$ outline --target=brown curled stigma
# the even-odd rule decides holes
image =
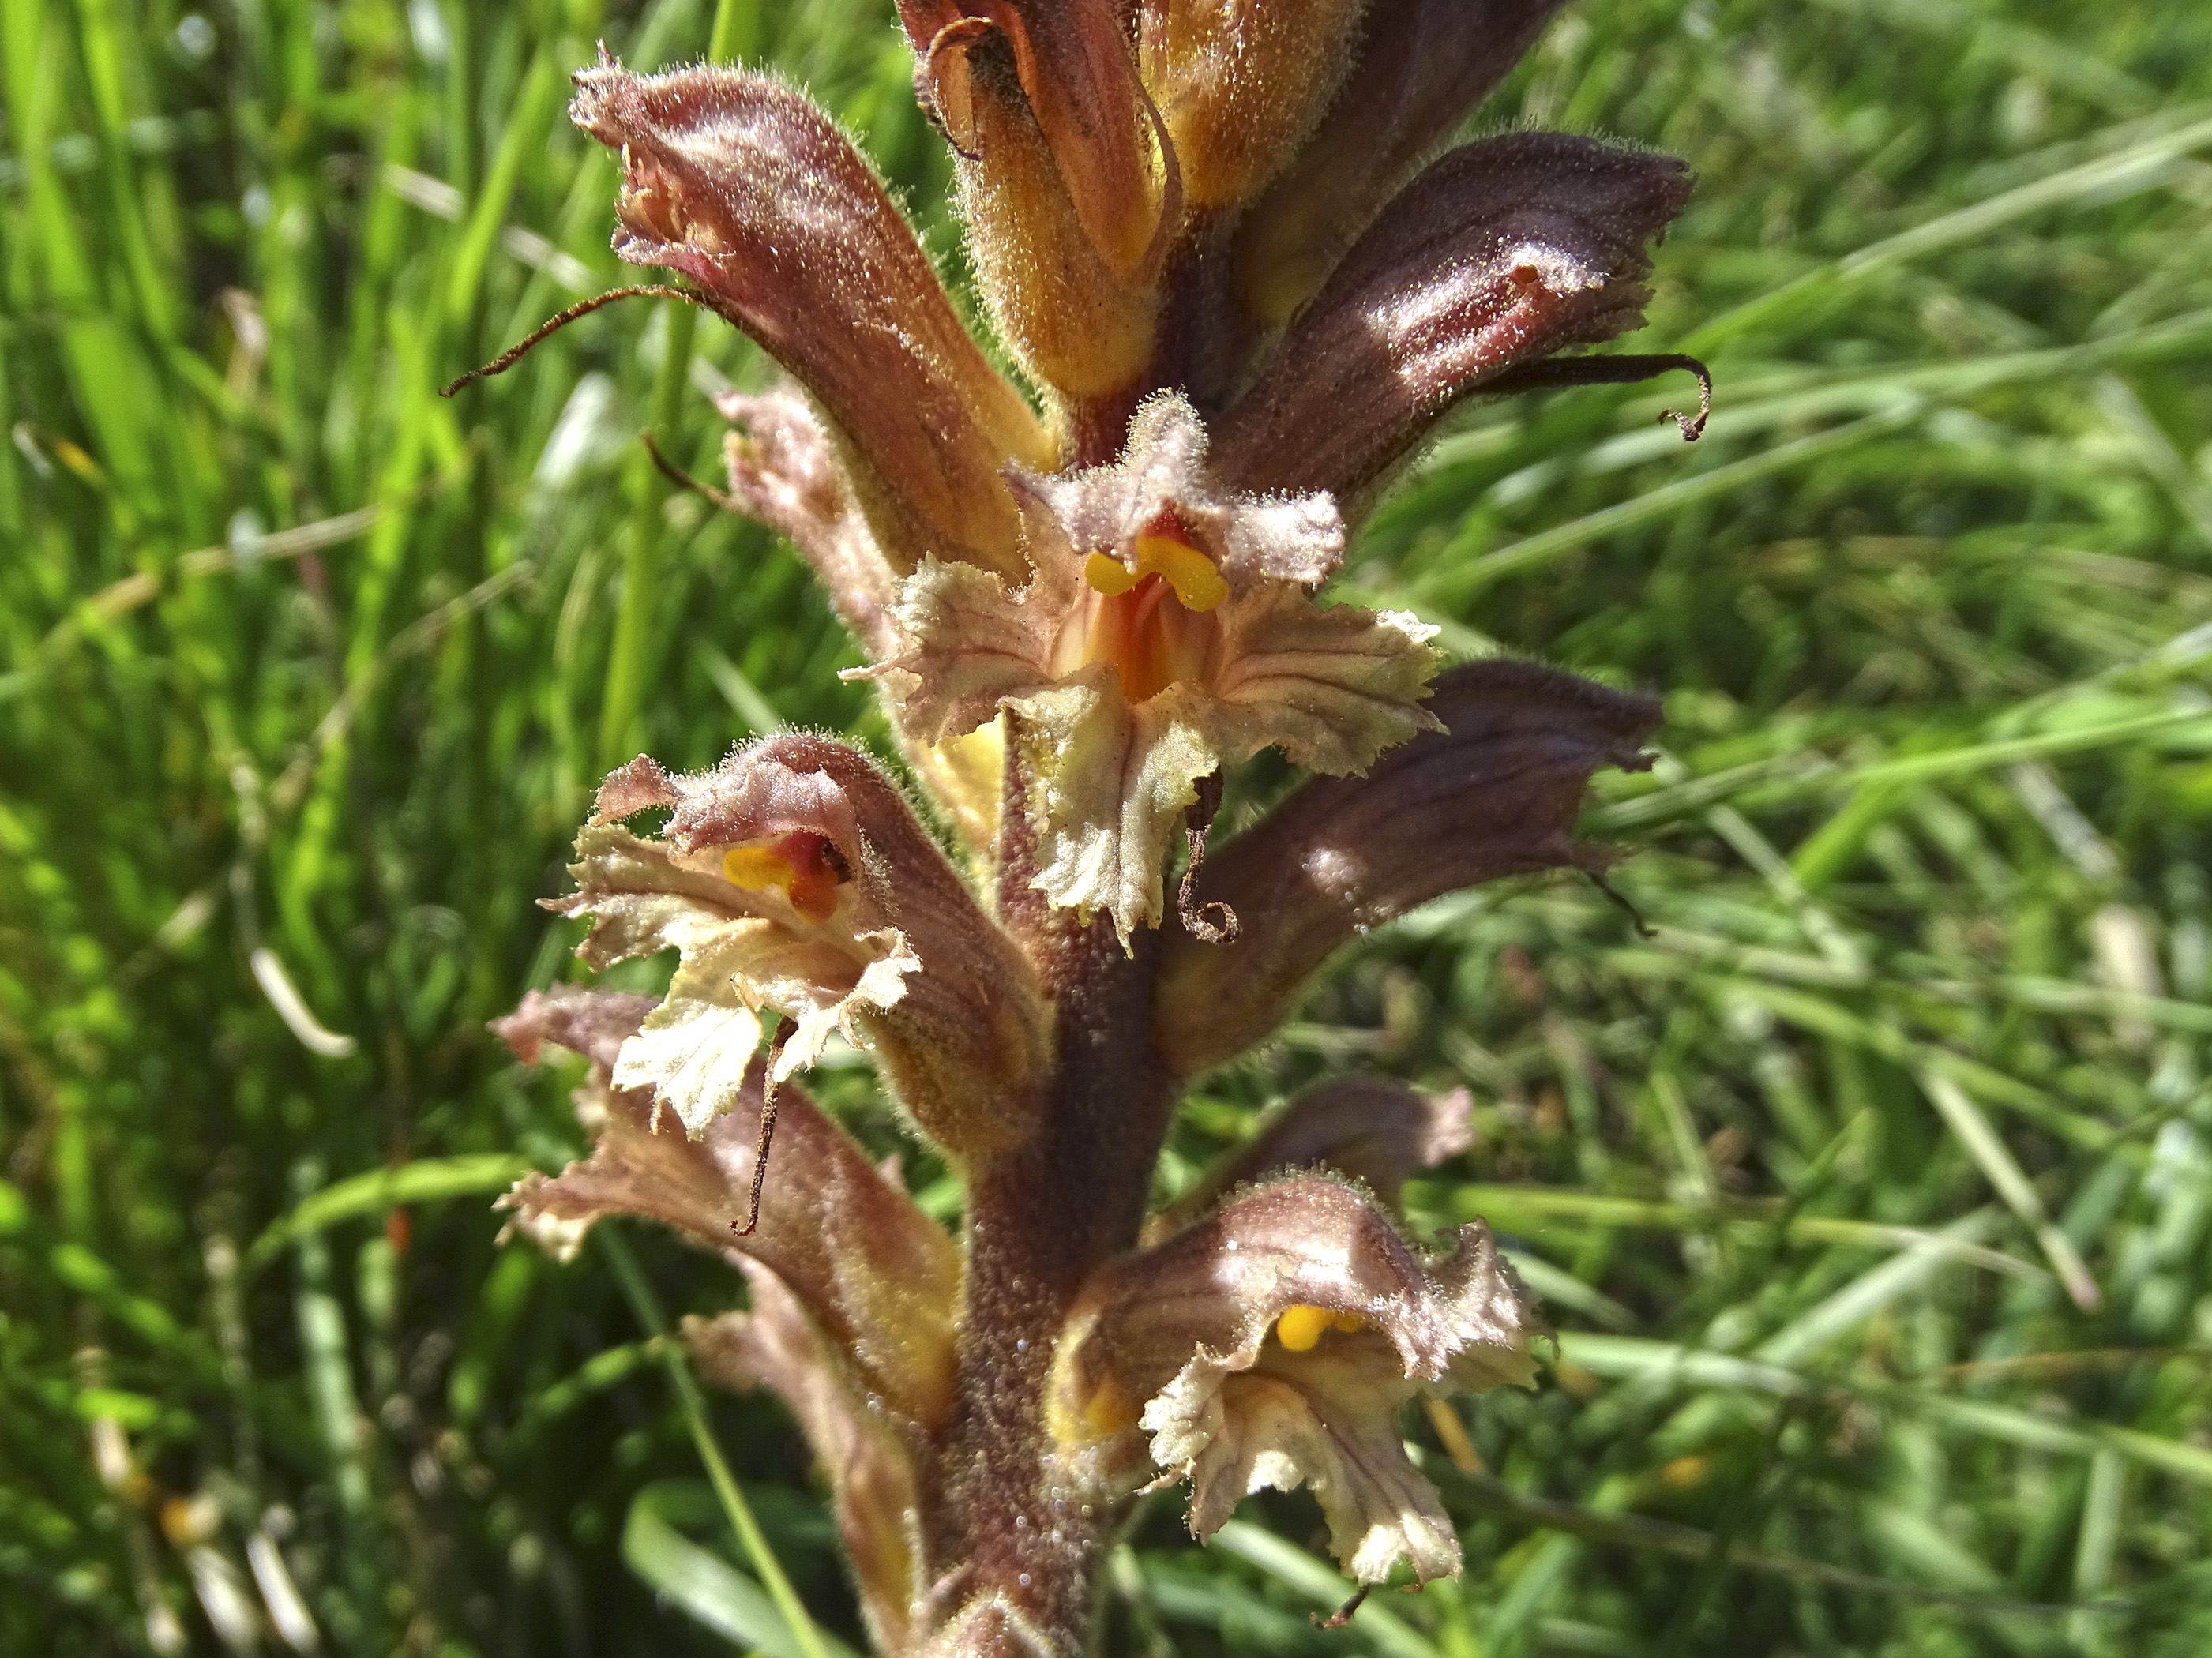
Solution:
[[[750,1187],[749,1213],[743,1226],[732,1223],[732,1230],[740,1237],[750,1236],[757,1228],[778,1108],[776,1072],[787,1042],[797,1033],[796,1023],[787,1016],[781,1017],[770,1040],[763,1081],[763,1100],[756,1157]]]
[[[1225,902],[1218,900],[1199,903],[1194,901],[1194,884],[1202,868],[1206,837],[1223,799],[1223,780],[1218,770],[1197,780],[1197,799],[1186,828],[1188,861],[1178,890],[1178,916],[1184,928],[1204,944],[1218,944],[1234,942],[1242,928],[1235,911]]]
[[[1581,872],[1608,902],[1625,914],[1641,938],[1649,940],[1657,937],[1656,931],[1648,924],[1639,907],[1610,883],[1601,871],[1586,866]]]
[[[1712,407],[1713,388],[1710,371],[1699,359],[1680,354],[1640,355],[1612,355],[1557,359],[1516,366],[1487,380],[1474,389],[1480,393],[1510,394],[1554,388],[1638,383],[1677,369],[1693,374],[1699,382],[1699,404],[1694,417],[1668,408],[1658,418],[1675,422],[1686,441],[1696,441],[1703,434]]]
[[[723,510],[742,516],[743,509],[731,495],[690,476],[665,458],[649,428],[641,430],[639,436],[655,467],[674,487],[696,494]],[[832,867],[837,869],[840,880],[850,880],[850,871],[839,867],[842,854],[837,854],[833,843],[825,843],[825,851],[831,854]]]
[[[1324,1619],[1320,1613],[1309,1613],[1309,1623],[1320,1631],[1334,1631],[1344,1627],[1369,1596],[1372,1585],[1362,1584],[1351,1598]]]
[[[486,363],[459,376],[441,390],[441,396],[449,399],[471,383],[504,373],[544,339],[570,324],[610,303],[633,297],[674,298],[708,309],[714,309],[704,296],[690,289],[666,284],[640,284],[613,289],[586,300],[556,314],[513,347]]]

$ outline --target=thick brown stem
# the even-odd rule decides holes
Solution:
[[[1057,1054],[1036,1136],[970,1172],[956,1418],[940,1445],[941,1501],[923,1519],[938,1619],[986,1598],[1000,1600],[1059,1654],[1079,1655],[1091,1648],[1098,1569],[1125,1503],[1085,1487],[1057,1461],[1044,1409],[1056,1344],[1078,1292],[1099,1266],[1139,1245],[1151,1180],[1177,1090],[1152,1042],[1152,1005],[1158,933],[1140,928],[1126,952],[1106,917],[1086,924],[1047,903],[1032,884],[1037,869],[1015,732],[1010,729],[997,869],[998,920],[1027,948],[1055,1005]],[[1171,305],[1151,373],[1123,392],[1071,407],[1072,466],[1104,465],[1120,453],[1127,418],[1146,391],[1184,379],[1194,319]],[[1030,1650],[1001,1620],[977,1646],[973,1658],[1016,1658]]]
[[[1178,1089],[1152,1042],[1152,1007],[1158,932],[1139,928],[1126,952],[1105,916],[1083,925],[1071,910],[1053,908],[1032,884],[1037,869],[1016,732],[1010,729],[997,863],[997,918],[1027,949],[1055,1006],[1057,1054],[1036,1135],[970,1171],[956,1417],[940,1443],[941,1501],[923,1519],[939,1620],[981,1599],[999,1597],[1059,1653],[1079,1655],[1091,1648],[1098,1567],[1125,1503],[1085,1488],[1056,1461],[1044,1407],[1056,1344],[1077,1293],[1100,1266],[1139,1245],[1152,1175]],[[1120,453],[1127,416],[1146,391],[1176,380],[1164,370],[1188,355],[1188,328],[1166,330],[1152,373],[1126,392],[1072,409],[1073,466],[1103,465]],[[975,1657],[1027,1655],[1002,1624]]]
[[[1066,915],[1036,945],[1059,1013],[1058,1064],[1048,1108],[1033,1139],[975,1173],[970,1192],[964,1306],[958,1353],[958,1405],[943,1464],[949,1487],[932,1564],[959,1575],[943,1587],[947,1612],[982,1595],[999,1595],[1061,1649],[1078,1654],[1088,1646],[1097,1570],[1118,1506],[1079,1485],[1057,1463],[1042,1412],[1055,1343],[1076,1292],[1099,1266],[1137,1244],[1152,1169],[1173,1096],[1169,1078],[1152,1051],[1149,1026],[1156,934],[1144,930],[1127,956],[1104,919],[1085,928]]]

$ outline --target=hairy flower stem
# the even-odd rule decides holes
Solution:
[[[1122,1508],[1077,1489],[1056,1465],[1043,1406],[1056,1340],[1078,1290],[1101,1265],[1138,1246],[1153,1166],[1175,1102],[1174,1085],[1152,1043],[1151,1027],[1158,932],[1141,929],[1126,953],[1104,914],[1087,924],[1040,902],[1028,880],[1036,865],[1019,768],[1010,763],[1000,839],[1000,915],[1036,961],[1057,1013],[1056,1052],[1036,1133],[975,1173],[969,1187],[963,1305],[957,1345],[957,1407],[946,1439],[945,1500],[927,1551],[936,1571],[963,1573],[950,1598],[957,1603],[995,1591],[1067,1650],[1085,1649],[1103,1545]]]
[[[1079,1288],[1103,1263],[1138,1245],[1151,1169],[1166,1126],[1172,1090],[1148,1039],[1155,933],[1139,934],[1134,957],[1127,957],[1103,918],[1087,927],[1067,927],[1049,946],[1060,1021],[1056,1073],[1037,1133],[978,1175],[970,1193],[965,1301],[957,1349],[958,1412],[950,1435],[948,1533],[931,1552],[937,1560],[969,1567],[959,1598],[996,1591],[1071,1651],[1086,1647],[1096,1568],[1117,1508],[1077,1487],[1056,1465],[1042,1405],[1057,1338]]]

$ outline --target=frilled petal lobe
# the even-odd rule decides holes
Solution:
[[[1422,705],[1438,659],[1426,643],[1437,630],[1407,610],[1375,612],[1352,604],[1319,605],[1294,590],[1271,583],[1223,616],[1223,662],[1212,689],[1229,711],[1224,722],[1238,735],[1223,744],[1240,761],[1266,746],[1279,747],[1295,764],[1310,770],[1338,775],[1364,771],[1381,753],[1437,725],[1433,713]]]
[[[1648,244],[1680,211],[1691,183],[1678,161],[1560,134],[1520,133],[1468,145],[1438,160],[1393,200],[1288,331],[1259,379],[1218,422],[1216,466],[1237,488],[1326,487],[1342,500],[1368,492],[1455,401],[1504,370],[1577,343],[1606,340],[1641,325]]]
[[[515,1012],[491,1022],[491,1029],[525,1065],[538,1064],[542,1044],[550,1043],[590,1060],[596,1072],[611,1073],[623,1042],[635,1034],[657,1002],[653,997],[598,991],[571,985],[556,985],[546,991],[528,992]]]
[[[928,1424],[942,1420],[951,1400],[952,1317],[959,1270],[950,1239],[793,1084],[780,1089],[776,1133],[756,1230],[742,1236],[755,1168],[758,1082],[745,1090],[738,1113],[719,1118],[695,1139],[665,1121],[655,1126],[652,1098],[645,1090],[608,1088],[601,1060],[590,1091],[592,1152],[556,1175],[527,1175],[503,1200],[521,1230],[543,1243],[571,1251],[591,1224],[610,1214],[631,1214],[661,1221],[705,1249],[742,1253],[773,1271],[876,1388],[907,1418]],[[533,995],[497,1028],[519,1056],[534,1061],[543,1042],[605,1054],[605,1036],[637,1010],[635,998],[610,998],[580,1021],[573,993],[564,999]]]
[[[1035,884],[1056,905],[1109,912],[1123,939],[1164,915],[1163,865],[1200,779],[1273,745],[1309,769],[1350,773],[1434,722],[1421,704],[1435,664],[1427,629],[1407,615],[1317,604],[1304,589],[1334,569],[1342,547],[1341,524],[1325,495],[1257,496],[1221,491],[1206,466],[1205,428],[1184,398],[1162,395],[1138,410],[1121,461],[1050,477],[1013,471],[1036,574],[1024,590],[975,568],[930,563],[901,585],[893,613],[903,648],[881,668],[910,740],[936,744],[1006,714],[1008,738],[1025,763],[1024,804],[1036,841]]]
[[[1223,1155],[1173,1206],[1153,1222],[1161,1236],[1188,1223],[1238,1186],[1286,1170],[1322,1167],[1358,1181],[1394,1210],[1405,1179],[1468,1150],[1474,1139],[1468,1120],[1473,1101],[1465,1088],[1425,1096],[1400,1082],[1375,1075],[1353,1074],[1330,1079],[1304,1092],[1267,1119],[1248,1143]]]
[[[1188,686],[1176,683],[1133,708],[1125,700],[1114,669],[1099,665],[1085,675],[1007,703],[1010,737],[1024,765],[1024,798],[1038,865],[1033,884],[1055,906],[1106,911],[1126,945],[1137,926],[1157,926],[1162,917],[1164,862],[1183,814],[1197,799],[1196,783],[1224,761],[1249,756],[1224,753],[1216,728],[1218,707]]]
[[[667,805],[674,807],[662,837],[646,840],[599,821],[580,836],[579,892],[551,907],[595,919],[580,953],[595,966],[674,946],[683,956],[665,1001],[623,1052],[614,1078],[625,1086],[653,1084],[694,1133],[735,1100],[754,1041],[745,1026],[764,1007],[795,1020],[781,1074],[810,1063],[833,1029],[877,1045],[887,1078],[921,1126],[958,1157],[1018,1133],[1044,1061],[1046,1012],[1027,958],[981,909],[889,781],[859,751],[825,738],[788,732],[758,743],[699,775],[672,777],[643,757],[608,778],[598,818]]]
[[[956,317],[927,258],[866,162],[823,113],[795,91],[757,75],[708,66],[642,77],[607,61],[579,73],[571,118],[623,157],[617,252],[632,263],[663,265],[695,278],[714,308],[755,337],[818,399],[847,449],[857,495],[885,556],[908,569],[927,552],[1017,574],[1022,567],[1015,515],[996,475],[1007,459],[1045,465],[1049,446],[1019,394],[993,369]]]
[[[1384,1581],[1400,1558],[1410,1562],[1420,1581],[1457,1573],[1462,1559],[1455,1532],[1434,1487],[1405,1456],[1398,1408],[1414,1393],[1379,1342],[1340,1343],[1333,1334],[1322,1339],[1328,1351],[1301,1354],[1263,1351],[1243,1369],[1195,1360],[1147,1412],[1144,1424],[1154,1432],[1154,1453],[1191,1481],[1188,1528],[1201,1539],[1219,1529],[1245,1495],[1266,1488],[1289,1490],[1310,1485],[1322,1508],[1333,1552],[1348,1574],[1364,1583]]]
[[[1310,1175],[1261,1187],[1157,1247],[1110,1265],[1085,1288],[1055,1366],[1049,1403],[1054,1436],[1070,1456],[1088,1459],[1103,1479],[1129,1464],[1133,1427],[1150,1438],[1150,1460],[1167,1479],[1191,1479],[1191,1527],[1201,1537],[1218,1528],[1248,1490],[1310,1483],[1322,1502],[1339,1559],[1364,1581],[1379,1581],[1401,1557],[1425,1577],[1457,1570],[1458,1547],[1432,1491],[1405,1457],[1395,1424],[1399,1407],[1420,1391],[1473,1390],[1534,1377],[1527,1342],[1539,1327],[1484,1226],[1462,1226],[1442,1254],[1414,1250],[1364,1195],[1340,1181]]]
[[[1131,385],[1149,357],[1158,301],[1157,278],[1166,233],[1179,211],[1172,151],[1156,139],[1157,117],[1139,81],[1118,0],[901,0],[901,15],[917,54],[916,92],[955,147],[972,246],[1001,331],[1035,374],[1070,398],[1095,398]]]
[[[831,1031],[845,1026],[858,1038],[857,1017],[866,1005],[879,1011],[897,1000],[917,961],[894,929],[857,929],[832,914],[819,923],[797,913],[780,890],[735,886],[708,859],[681,860],[663,843],[608,825],[592,825],[578,836],[577,893],[548,904],[562,914],[590,915],[595,924],[578,953],[594,968],[673,947],[682,958],[667,994],[618,1056],[612,1073],[620,1087],[647,1089],[694,1135],[737,1102],[747,1082],[761,1034],[758,1011],[769,1007],[799,1022],[798,1035],[784,1049],[785,1073],[811,1061]]]
[[[764,1386],[785,1400],[831,1484],[839,1531],[851,1564],[874,1650],[888,1654],[906,1650],[915,1632],[919,1511],[913,1460],[880,1411],[869,1408],[866,1380],[855,1376],[798,1300],[773,1272],[746,1260],[751,1310],[710,1319],[687,1318],[683,1334],[702,1372],[709,1381],[736,1392]]]
[[[1279,325],[1318,290],[1338,259],[1396,185],[1447,140],[1469,108],[1514,66],[1561,0],[1392,0],[1367,6],[1357,62],[1321,125],[1240,226],[1233,255],[1235,279],[1254,318],[1266,326]]]
[[[1488,880],[1595,860],[1570,838],[1589,774],[1604,765],[1640,770],[1650,763],[1639,747],[1660,722],[1658,704],[1529,663],[1492,661],[1462,665],[1438,677],[1430,707],[1443,727],[1386,753],[1364,779],[1316,780],[1301,788],[1257,827],[1210,854],[1194,888],[1198,901],[1227,902],[1243,921],[1236,941],[1212,946],[1178,933],[1163,940],[1156,1033],[1164,1060],[1181,1076],[1223,1062],[1267,1035],[1287,1015],[1310,975],[1358,932],[1439,895]]]

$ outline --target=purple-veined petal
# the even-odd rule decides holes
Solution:
[[[1176,1074],[1189,1075],[1224,1060],[1267,1035],[1288,1013],[1313,972],[1358,932],[1444,893],[1492,879],[1597,860],[1570,838],[1590,773],[1603,766],[1643,769],[1642,743],[1659,724],[1658,705],[1534,664],[1495,660],[1462,665],[1438,677],[1428,708],[1443,726],[1382,755],[1364,777],[1316,780],[1303,786],[1257,826],[1209,854],[1194,889],[1198,902],[1227,903],[1243,920],[1237,938],[1212,945],[1178,932],[1163,939],[1155,1030],[1163,1054]]]
[[[1256,381],[1216,423],[1216,464],[1225,481],[1244,489],[1327,489],[1340,500],[1365,497],[1457,399],[1507,368],[1640,326],[1650,243],[1679,212],[1691,185],[1687,169],[1674,159],[1560,134],[1522,133],[1490,139],[1452,151],[1425,170],[1384,210],[1290,327]]]
[[[642,77],[605,61],[577,75],[572,119],[623,158],[617,252],[630,263],[663,265],[694,278],[714,308],[755,337],[818,400],[847,455],[853,488],[884,556],[903,569],[929,553],[1016,574],[1023,568],[1016,516],[996,475],[1008,459],[1047,465],[1051,449],[1019,393],[992,368],[952,311],[928,259],[867,163],[825,114],[795,91],[766,77],[726,68],[700,67]]]

